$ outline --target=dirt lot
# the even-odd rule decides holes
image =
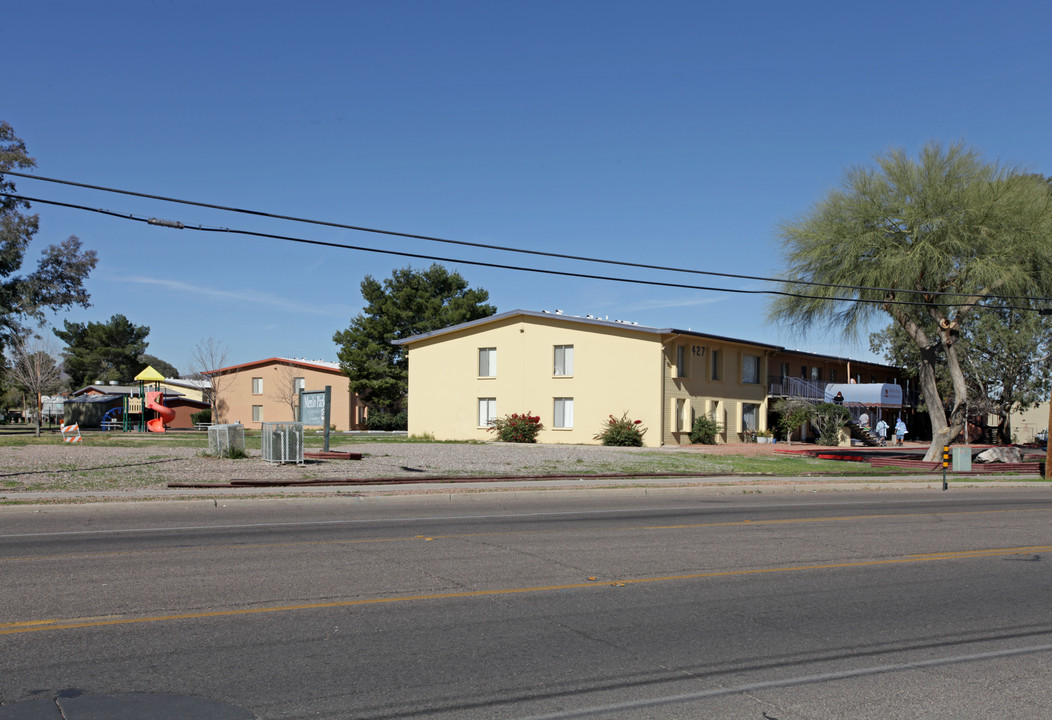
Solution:
[[[93,447],[90,436],[81,444],[9,446],[0,448],[0,491],[136,490],[167,487],[169,482],[222,483],[240,479],[269,480],[430,477],[435,476],[520,476],[674,471],[685,462],[698,472],[726,472],[729,468],[719,462],[719,455],[771,454],[776,446],[759,444],[670,448],[625,448],[567,445],[404,443],[375,443],[333,444],[332,449],[363,453],[362,460],[306,460],[303,465],[263,462],[258,451],[249,451],[249,457],[236,460],[206,456],[201,449],[161,445],[146,447]]]

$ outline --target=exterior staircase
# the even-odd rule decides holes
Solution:
[[[847,426],[850,431],[851,437],[860,440],[866,447],[878,447],[881,445],[880,440],[876,435],[867,428],[860,425],[856,422],[855,417],[848,421]]]

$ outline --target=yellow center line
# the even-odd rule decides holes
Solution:
[[[983,549],[915,555],[874,560],[813,564],[773,568],[758,568],[716,571],[646,578],[630,578],[539,586],[376,598],[223,610],[139,617],[105,616],[89,618],[35,620],[0,624],[0,635],[10,635],[53,630],[62,630],[238,616],[388,604],[548,592],[567,590],[626,586],[712,578],[882,566],[1052,551],[1052,545],[989,549]]]

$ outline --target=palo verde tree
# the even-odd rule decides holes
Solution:
[[[138,358],[144,354],[148,344],[146,340],[150,330],[148,326],[136,326],[121,314],[114,314],[107,323],[90,322],[86,324],[64,321],[64,330],[54,329],[53,333],[67,345],[63,353],[64,369],[70,377],[74,387],[81,387],[97,380],[129,383],[144,368]]]
[[[770,319],[804,328],[818,325],[840,329],[850,337],[865,329],[878,313],[887,313],[918,349],[917,377],[933,427],[933,440],[925,459],[932,459],[963,430],[969,392],[958,347],[963,327],[970,322],[976,308],[991,298],[1036,298],[1049,296],[1052,274],[1052,200],[1042,178],[984,162],[976,151],[959,143],[946,147],[929,143],[915,160],[899,149],[876,157],[876,168],[858,167],[847,172],[842,188],[833,190],[804,216],[781,227],[787,269],[783,289],[787,294],[772,303]],[[950,397],[943,398],[937,383],[939,365],[944,365],[950,384]]]
[[[469,289],[467,281],[460,275],[434,263],[427,270],[415,271],[410,267],[395,270],[382,284],[369,275],[361,282],[361,289],[366,305],[347,330],[335,333],[334,340],[340,347],[338,355],[343,373],[348,376],[351,388],[370,408],[371,414],[377,411],[393,415],[403,410],[408,390],[408,358],[403,348],[394,345],[393,341],[493,315],[495,308],[487,303],[489,293],[482,289]]]
[[[23,141],[15,135],[13,129],[7,122],[0,121],[0,351],[14,337],[27,335],[26,323],[43,324],[47,310],[56,311],[76,306],[89,307],[89,295],[83,284],[97,262],[95,251],[81,251],[81,241],[73,235],[61,243],[47,247],[35,270],[27,275],[18,274],[22,267],[27,249],[39,228],[39,216],[27,214],[29,203],[18,198],[15,184],[4,173],[24,171],[35,167],[35,161],[28,155]]]

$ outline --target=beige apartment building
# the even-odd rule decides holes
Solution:
[[[652,328],[630,323],[552,313],[517,310],[397,341],[409,352],[409,434],[432,434],[438,439],[493,440],[489,425],[497,417],[524,412],[540,416],[543,426],[538,443],[596,444],[595,436],[611,414],[641,420],[647,431],[644,440],[648,446],[688,444],[693,417],[705,413],[723,425],[722,441],[737,441],[744,433],[766,430],[768,357],[781,348],[685,330]]]
[[[348,378],[340,372],[339,363],[273,357],[266,359],[218,369],[206,374],[218,377],[218,419],[214,418],[214,422],[229,423],[239,422],[247,428],[260,429],[263,422],[287,422],[296,420],[294,409],[298,391],[321,391],[327,386],[331,387],[330,421],[337,431],[364,430],[367,411],[357,396],[349,390]]]

